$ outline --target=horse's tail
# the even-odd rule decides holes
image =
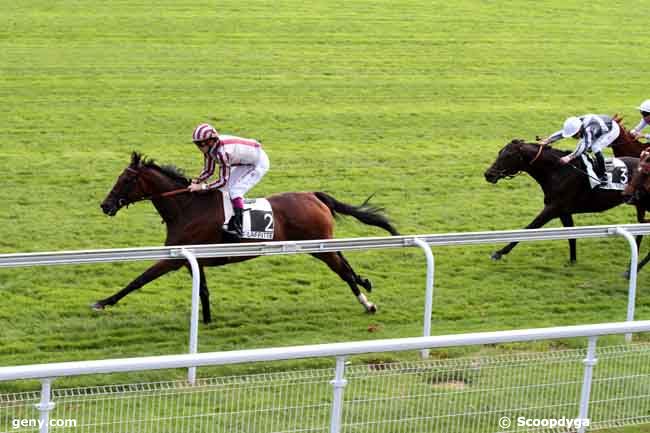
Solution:
[[[379,227],[384,229],[393,235],[399,235],[399,232],[395,229],[386,216],[382,213],[384,209],[370,205],[369,201],[374,194],[369,197],[359,206],[355,206],[343,203],[337,200],[329,194],[322,192],[314,192],[314,195],[329,208],[333,216],[336,217],[338,213],[352,216],[361,222],[365,224]]]

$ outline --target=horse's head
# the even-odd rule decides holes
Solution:
[[[502,178],[515,176],[518,173],[524,168],[527,163],[523,153],[523,149],[524,141],[519,139],[514,139],[500,150],[494,163],[485,171],[484,175],[486,180],[491,183],[496,183]]]
[[[107,196],[101,204],[101,208],[106,215],[113,216],[123,207],[140,200],[152,194],[144,182],[142,182],[143,174],[146,168],[139,153],[133,152],[130,163],[119,176],[115,184]]]

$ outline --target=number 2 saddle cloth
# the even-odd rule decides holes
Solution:
[[[244,209],[242,225],[243,238],[246,239],[272,240],[274,235],[274,224],[273,213],[269,200],[262,198],[257,199],[246,199],[244,202]],[[228,222],[233,215],[233,208],[229,194],[225,191],[221,191],[223,196],[224,216],[224,221],[223,230],[227,230]]]

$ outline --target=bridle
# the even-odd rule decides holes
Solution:
[[[521,169],[516,171],[514,174],[507,174],[507,169],[501,169],[499,170],[495,170],[496,173],[499,178],[511,179],[521,174]],[[522,152],[517,151],[516,154],[519,159],[521,163],[524,163],[524,159],[521,153]],[[534,160],[530,162],[531,165],[534,161]]]

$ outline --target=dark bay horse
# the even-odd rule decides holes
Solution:
[[[558,160],[569,152],[516,139],[512,141],[500,150],[496,160],[484,174],[486,181],[495,184],[501,179],[512,177],[522,172],[526,172],[537,181],[544,193],[544,208],[526,228],[540,228],[552,219],[559,218],[565,227],[574,227],[572,214],[601,212],[625,203],[625,197],[621,191],[597,188],[592,190],[582,161],[577,159],[566,165],[559,165]],[[620,159],[626,164],[629,178],[637,171],[638,158],[624,157]],[[493,253],[492,258],[496,260],[507,254],[516,246],[518,242],[513,242]],[[576,262],[576,239],[569,239],[570,261]],[[639,237],[636,244],[640,244]]]
[[[130,163],[120,175],[112,189],[101,205],[103,212],[113,217],[122,207],[149,198],[167,226],[166,245],[217,244],[226,240],[221,229],[224,219],[221,191],[211,190],[201,193],[183,193],[172,195],[164,194],[186,189],[191,182],[175,168],[168,166],[162,167],[134,152]],[[382,228],[393,235],[399,234],[387,218],[376,208],[368,204],[368,200],[359,206],[348,205],[323,192],[293,192],[274,195],[268,198],[274,213],[274,241],[293,240],[328,239],[333,237],[334,217],[338,214],[349,215],[366,224]],[[372,288],[371,282],[357,274],[339,251],[311,254],[324,262],[349,285],[353,293],[368,313],[374,313],[377,307],[360,292],[358,284],[370,292]],[[115,304],[123,297],[162,275],[188,265],[183,260],[160,260],[117,293],[94,304],[93,308],[99,310]],[[200,295],[204,324],[211,321],[208,289],[203,266],[219,266],[247,260],[255,257],[198,258],[200,273]]]

